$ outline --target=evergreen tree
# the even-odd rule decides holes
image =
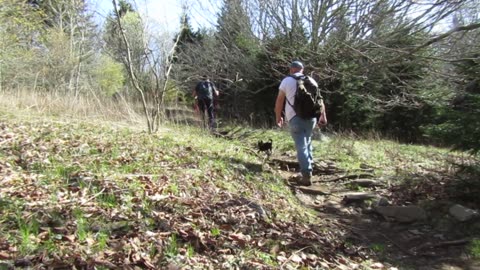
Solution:
[[[106,21],[105,21],[103,37],[106,51],[112,58],[119,62],[124,62],[126,57],[125,54],[126,50],[125,46],[122,41],[119,28],[117,21],[117,14],[111,12],[107,17]],[[122,19],[129,13],[136,13],[132,5],[126,0],[119,0],[118,7],[118,16]]]
[[[259,49],[259,44],[257,39],[253,34],[250,19],[247,13],[244,0],[224,0],[222,7],[218,15],[217,24],[217,33],[215,34],[217,51],[214,56],[215,62],[214,70],[217,77],[220,81],[218,83],[223,92],[224,113],[230,115],[237,117],[241,115],[251,115],[253,110],[252,106],[255,100],[254,93],[251,84],[258,75],[256,71],[257,65],[256,59]]]
[[[248,40],[254,38],[251,29],[250,21],[243,6],[242,0],[224,0],[217,22],[217,38],[229,49],[239,48],[242,49],[249,49],[248,45]]]
[[[186,7],[184,7],[182,15],[180,19],[180,32],[175,35],[174,42],[178,40],[178,44],[175,48],[173,70],[172,75],[179,89],[188,97],[190,97],[193,85],[197,79],[204,75],[200,73],[205,71],[202,67],[202,63],[206,63],[202,52],[203,48],[203,43],[205,36],[200,30],[195,31],[191,25],[189,16]]]
[[[436,89],[446,88],[442,97],[431,101],[432,106],[436,109],[436,114],[433,123],[429,125],[425,123],[425,130],[430,139],[434,141],[453,146],[458,149],[467,150],[477,154],[480,150],[480,99],[480,49],[480,28],[466,33],[460,33],[452,35],[439,45],[437,51],[442,54],[447,54],[439,56],[446,58],[447,57],[459,60],[443,63],[442,69],[434,69],[439,73],[448,73],[448,79],[438,80]],[[478,21],[479,17],[479,6],[466,6],[465,8],[456,13],[452,21],[452,28]]]

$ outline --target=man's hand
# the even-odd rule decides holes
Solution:
[[[275,111],[276,122],[277,126],[282,127],[284,123],[284,118],[283,120],[282,114],[284,102],[286,97],[284,92],[280,90],[276,99],[274,111]]]
[[[278,127],[282,127],[284,123],[283,117],[280,117],[276,119],[276,122]]]
[[[326,126],[328,122],[326,116],[326,114],[325,113],[321,113],[318,123],[319,126],[321,127]]]

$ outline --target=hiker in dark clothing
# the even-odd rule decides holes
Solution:
[[[193,92],[193,95],[197,102],[198,107],[202,117],[202,119],[205,123],[205,111],[207,112],[208,118],[208,124],[209,128],[213,130],[215,126],[214,105],[214,97],[218,97],[219,93],[214,84],[209,80],[208,76],[204,75],[201,80],[196,86]]]

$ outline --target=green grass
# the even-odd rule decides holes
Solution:
[[[80,242],[84,242],[87,238],[89,233],[88,228],[88,222],[83,213],[81,209],[77,208],[76,207],[73,214],[75,218],[76,230],[75,234],[77,238]]]
[[[54,233],[50,230],[49,230],[47,238],[43,241],[42,245],[42,249],[51,254],[52,253],[54,253],[58,251],[58,248],[55,242],[56,240],[60,240],[62,237],[63,236]]]
[[[267,265],[275,267],[279,265],[278,264],[275,259],[275,256],[271,254],[260,251],[256,251],[255,254],[261,261]]]
[[[221,230],[218,228],[212,228],[211,231],[211,235],[214,237],[219,236],[221,234]]]
[[[168,238],[165,250],[165,256],[168,258],[174,258],[178,255],[179,249],[179,245],[177,241],[177,236],[174,234]]]
[[[102,251],[106,249],[108,245],[109,235],[107,232],[104,232],[102,231],[95,234],[96,243],[95,250],[98,251]]]
[[[189,258],[193,257],[195,255],[195,251],[194,247],[190,244],[188,244],[187,247],[187,249],[186,253]]]
[[[381,254],[385,252],[385,245],[383,244],[376,243],[372,244],[370,248],[374,251],[374,252],[379,253]]]
[[[61,121],[44,118],[1,115],[0,120],[18,136],[13,141],[3,144],[0,156],[0,178],[9,180],[0,184],[0,248],[3,241],[16,249],[15,256],[40,256],[76,258],[86,264],[96,256],[127,257],[134,253],[143,256],[157,266],[173,261],[183,264],[209,262],[204,268],[221,268],[230,263],[232,267],[253,267],[249,262],[259,262],[274,268],[280,267],[275,254],[270,254],[271,244],[260,246],[250,240],[238,241],[231,235],[247,235],[246,239],[260,239],[274,227],[284,238],[301,229],[311,230],[310,226],[321,224],[313,210],[305,208],[285,184],[281,176],[275,170],[266,170],[262,158],[252,154],[255,141],[273,138],[275,153],[294,152],[292,140],[287,130],[258,130],[246,129],[238,133],[246,135],[237,140],[229,140],[213,137],[194,127],[165,126],[158,134],[150,135],[136,128],[115,127],[108,123],[92,123],[77,120]],[[373,167],[377,176],[395,176],[396,181],[402,181],[423,167],[440,168],[448,165],[448,159],[457,155],[444,149],[400,144],[385,140],[336,137],[326,141],[314,141],[314,160],[333,160],[340,168],[349,172],[357,172],[363,163]],[[267,219],[258,220],[246,215],[254,211],[238,202],[240,197],[261,204],[270,215]],[[281,244],[286,257],[298,251],[296,247],[291,249]],[[317,234],[332,233],[329,228],[319,226]],[[382,245],[370,247],[376,253],[382,253]],[[215,264],[206,254],[214,254],[219,262]],[[472,244],[471,255],[480,253]],[[273,239],[274,243],[282,243],[283,239]]]
[[[469,246],[469,253],[472,258],[477,260],[480,259],[480,239],[473,239]]]
[[[17,219],[17,227],[18,225],[20,239],[19,240],[19,248],[20,254],[25,255],[31,254],[31,253],[35,252],[38,247],[38,243],[36,237],[39,232],[39,224],[34,218],[30,219],[26,219],[20,216]]]
[[[117,206],[118,206],[118,202],[117,198],[115,194],[107,193],[101,193],[97,198],[98,201],[100,205],[101,206],[109,208],[113,208]]]

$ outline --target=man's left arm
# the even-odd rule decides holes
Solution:
[[[214,97],[218,97],[219,96],[219,92],[216,87],[214,83],[212,82],[210,82],[211,86],[213,90],[213,93]]]
[[[321,110],[318,124],[319,126],[323,126],[327,125],[328,122],[327,119],[325,105],[323,99],[320,99],[321,105]]]
[[[319,126],[323,126],[327,125],[327,119],[326,110],[323,98],[318,87],[318,84],[313,78],[309,77],[310,79],[317,88],[318,94],[319,95],[321,108],[318,123]]]

